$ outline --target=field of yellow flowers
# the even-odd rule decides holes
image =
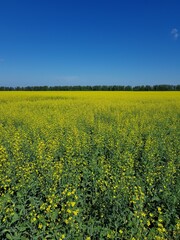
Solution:
[[[61,239],[80,240],[122,239],[133,240],[166,240],[179,239],[180,235],[180,128],[180,92],[0,92],[0,239],[21,240]]]

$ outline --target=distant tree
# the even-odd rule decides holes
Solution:
[[[83,86],[79,85],[75,86],[33,86],[19,87],[19,86],[12,88],[14,87],[8,87],[0,86],[0,91],[180,91],[180,85],[169,85],[164,84],[160,85],[156,85],[152,86],[148,85],[134,86],[134,87],[127,85],[129,86],[115,85],[107,85]]]
[[[128,86],[130,85],[126,86],[125,86],[124,90],[127,91],[132,91],[132,86]]]
[[[147,84],[144,88],[145,91],[152,91],[152,86],[148,85]]]
[[[176,91],[180,91],[180,85],[177,85],[175,89]]]

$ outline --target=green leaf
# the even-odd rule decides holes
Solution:
[[[19,221],[19,217],[17,213],[16,212],[13,216],[11,223],[13,223],[17,221],[18,219]]]
[[[11,235],[8,233],[7,232],[6,237],[7,239],[12,240],[13,239]]]

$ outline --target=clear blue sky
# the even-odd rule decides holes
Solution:
[[[158,84],[180,84],[180,0],[0,0],[0,86],[10,86],[47,85],[51,86],[58,85],[140,85],[147,84],[151,85]]]

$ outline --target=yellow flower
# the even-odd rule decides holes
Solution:
[[[166,231],[165,228],[161,227],[157,229],[159,230],[158,231],[161,233],[165,232]]]
[[[68,219],[65,219],[65,223],[68,224],[69,223]]]
[[[71,213],[71,210],[69,209],[66,210],[68,211],[66,212]]]
[[[31,219],[31,222],[35,222],[37,220],[36,217],[35,217]]]
[[[147,222],[147,226],[150,226],[151,224],[149,220]]]
[[[159,213],[162,213],[161,208],[159,207],[157,208]]]
[[[107,238],[111,238],[111,234],[108,233],[107,236]]]
[[[164,226],[160,223],[158,223],[158,227],[162,228]]]
[[[51,208],[51,205],[50,205],[46,208],[46,212],[49,212]]]
[[[77,210],[73,211],[73,214],[76,216],[79,212],[78,208]]]
[[[65,234],[61,234],[63,235],[58,239],[61,240],[65,239]]]
[[[76,203],[77,202],[71,202],[71,206],[74,207]]]
[[[143,211],[141,214],[144,218],[146,215]]]
[[[41,229],[42,229],[43,225],[40,223],[39,222],[38,228]]]

